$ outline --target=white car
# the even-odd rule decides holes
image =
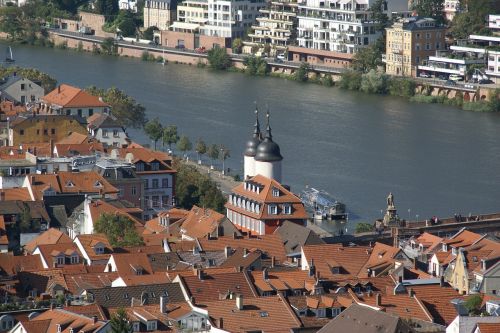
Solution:
[[[453,74],[449,76],[449,80],[456,81],[460,81],[462,80],[462,76],[454,74]]]
[[[278,59],[282,61],[286,60],[285,57],[285,55],[283,54],[279,54],[275,57]]]

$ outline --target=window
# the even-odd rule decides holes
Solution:
[[[430,39],[431,38],[431,34],[430,33],[426,33],[426,39]]]
[[[21,84],[20,86],[22,91],[24,91],[26,89],[26,85],[25,84]]]
[[[82,117],[82,111],[83,110],[79,109],[77,111],[78,116],[81,117]]]
[[[272,191],[272,193],[274,197],[278,197],[280,196],[280,192],[279,189],[275,188],[273,188]]]
[[[155,321],[148,321],[147,324],[147,329],[148,331],[152,331],[157,329],[157,322]]]
[[[37,135],[41,134],[40,133],[40,130],[38,128],[36,131]]]
[[[43,129],[44,135],[48,135],[48,129],[44,129],[44,131]]]
[[[57,256],[57,264],[60,265],[64,265],[65,263],[65,258],[63,256],[59,256],[58,258]]]
[[[168,178],[163,178],[162,181],[162,188],[168,188]]]
[[[291,205],[289,204],[285,204],[283,207],[284,214],[286,214],[290,215],[292,212]]]
[[[144,171],[144,165],[141,161],[140,163],[137,163],[136,166],[136,171]]]
[[[104,252],[104,247],[100,246],[96,247],[95,246],[95,250],[94,248],[96,254],[103,254]]]
[[[144,179],[144,188],[147,189],[149,188],[149,183],[148,179]]]
[[[135,196],[137,194],[137,190],[136,186],[132,186],[131,190],[131,194]]]
[[[114,129],[116,130],[113,130],[113,137],[119,137],[118,130]]]
[[[158,162],[155,162],[151,163],[151,170],[154,171],[158,171],[159,169],[159,164]]]
[[[105,138],[109,137],[108,136],[108,131],[103,129],[103,130],[102,136]]]
[[[24,135],[24,130],[20,130],[19,134],[20,132],[20,135]]]
[[[162,206],[164,207],[168,207],[170,205],[169,200],[169,196],[162,196]]]
[[[152,182],[152,187],[153,189],[157,189],[159,186],[159,180],[157,179],[153,179]]]
[[[140,330],[140,323],[138,322],[134,322],[133,325],[133,331],[135,332],[139,332]]]
[[[94,110],[93,109],[89,109],[88,111],[88,115],[91,116],[93,115]]]
[[[55,128],[52,128],[51,130],[51,134],[54,135],[55,135],[56,131]]]
[[[79,256],[77,255],[72,255],[71,258],[71,264],[75,264],[79,263]]]
[[[158,208],[160,203],[159,200],[159,196],[152,196],[152,207],[157,208]]]
[[[277,213],[277,206],[275,205],[269,205],[268,208],[268,213],[271,214],[276,215]]]

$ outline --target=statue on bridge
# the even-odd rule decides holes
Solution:
[[[388,197],[387,198],[387,206],[390,207],[394,207],[394,197],[392,193],[389,193]]]

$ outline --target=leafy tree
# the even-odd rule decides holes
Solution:
[[[235,38],[232,43],[232,49],[233,53],[240,54],[242,51],[243,43],[241,38]]]
[[[491,110],[491,111],[496,112],[500,112],[500,89],[498,88],[489,93],[491,94],[489,103],[488,103]]]
[[[219,147],[215,144],[213,144],[209,146],[207,153],[208,156],[211,160],[211,168],[213,168],[213,162],[218,158],[219,154]]]
[[[86,91],[93,95],[102,97],[104,102],[108,103],[111,107],[112,114],[125,126],[136,128],[142,127],[146,122],[145,108],[142,105],[137,103],[134,98],[131,97],[122,91],[114,87],[105,90],[93,86],[86,88]]]
[[[94,226],[95,232],[105,234],[110,242],[111,246],[134,246],[143,245],[142,240],[136,230],[134,222],[126,216],[104,213],[99,217]]]
[[[144,129],[144,130],[148,136],[153,142],[154,140],[154,149],[156,150],[157,146],[157,142],[162,138],[163,134],[163,127],[158,118],[149,121],[145,124]]]
[[[195,150],[197,152],[198,156],[198,163],[201,164],[201,158],[207,151],[207,145],[201,138],[197,140]]]
[[[352,70],[344,72],[341,76],[341,80],[339,82],[339,86],[344,89],[355,90],[359,90],[361,86],[362,74],[359,72]]]
[[[104,54],[111,55],[116,55],[117,53],[117,45],[114,38],[110,37],[108,37],[103,40],[101,44],[101,49]]]
[[[136,30],[136,26],[133,19],[131,18],[127,18],[123,20],[116,26],[124,37],[130,37],[135,36]]]
[[[15,39],[22,34],[23,30],[22,25],[22,16],[23,14],[21,8],[16,6],[7,6],[0,8],[0,31],[7,33],[8,37],[12,39]]]
[[[464,39],[468,38],[470,34],[487,34],[490,32],[486,27],[486,18],[488,14],[495,13],[500,13],[500,2],[492,0],[471,0],[467,1],[461,1],[460,6],[461,8],[465,8],[469,9],[458,13],[455,16],[452,22],[450,30],[454,38],[459,39]]]
[[[111,21],[118,12],[119,10],[118,0],[96,0],[94,4],[97,13],[104,15],[107,21]]]
[[[231,67],[231,60],[228,54],[227,53],[225,48],[215,47],[208,51],[207,56],[210,67],[217,70],[224,70],[230,67]]]
[[[354,56],[353,59],[352,68],[357,71],[364,73],[366,73],[373,69],[377,69],[377,67],[383,64],[381,58],[381,52],[373,45],[371,45],[360,49]]]
[[[187,152],[192,150],[192,144],[188,137],[184,135],[182,136],[181,136],[177,145],[178,149],[184,154]]]
[[[302,62],[300,66],[297,70],[294,75],[295,80],[297,81],[304,82],[308,80],[309,76],[310,66],[308,63],[304,62]]]
[[[226,200],[216,183],[206,174],[201,173],[194,167],[183,163],[178,159],[174,159],[174,167],[177,171],[176,178],[176,196],[178,205],[183,208],[190,209],[195,205],[213,209],[219,212],[223,213]]]
[[[17,66],[13,67],[0,67],[0,77],[5,77],[11,75],[15,72],[18,76],[24,77],[32,81],[36,82],[40,82],[42,87],[43,87],[46,94],[56,88],[57,83],[56,79],[55,79],[47,74],[40,71],[36,69],[28,68],[22,68]]]
[[[372,11],[372,17],[375,22],[376,22],[375,29],[378,31],[383,31],[387,27],[389,23],[389,19],[385,10],[384,9],[386,1],[387,0],[375,0],[369,9]]]
[[[219,156],[222,161],[223,166],[222,169],[222,173],[225,174],[225,167],[224,163],[226,159],[230,157],[230,152],[228,148],[227,148],[223,145],[219,146],[220,152]]]
[[[412,79],[391,77],[393,78],[388,79],[388,90],[391,95],[409,98],[415,95],[416,82]]]
[[[246,67],[244,72],[250,75],[259,75],[263,76],[267,75],[267,74],[269,70],[267,62],[262,58],[251,55],[251,56],[246,57],[243,62]]]
[[[479,315],[481,312],[482,299],[481,295],[476,294],[467,298],[464,305],[467,310],[468,310],[470,315]]]
[[[179,137],[177,133],[177,126],[173,125],[168,125],[170,126],[165,127],[162,134],[162,141],[163,145],[167,144],[169,146],[169,150],[172,150],[172,144],[177,144],[178,140],[179,142]]]
[[[110,324],[111,328],[111,333],[131,333],[133,332],[133,328],[131,324],[127,314],[124,308],[119,308],[115,314],[111,316]]]
[[[355,228],[355,233],[360,233],[369,232],[373,231],[373,225],[368,223],[358,223]]]
[[[382,94],[386,93],[387,89],[387,76],[383,73],[378,72],[372,69],[367,73],[362,75],[361,87],[361,91],[368,93],[373,93]]]
[[[413,7],[418,11],[419,16],[435,18],[438,24],[442,24],[445,22],[444,11],[444,0],[419,0],[417,4]]]
[[[154,36],[154,31],[156,30],[160,30],[155,26],[150,26],[152,27],[148,27],[143,33],[143,38],[147,40],[153,40]]]
[[[55,5],[60,9],[66,11],[67,11],[73,14],[77,13],[78,7],[85,4],[88,1],[82,0],[52,0],[51,2]]]

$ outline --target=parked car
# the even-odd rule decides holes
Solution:
[[[455,86],[457,85],[456,81],[451,80],[447,80],[445,83],[445,85],[451,86]]]
[[[207,52],[206,48],[202,46],[203,47],[199,47],[194,50],[198,53],[205,53]]]
[[[448,77],[446,75],[442,74],[441,74],[436,77],[439,79],[444,80],[448,80]]]
[[[493,83],[493,81],[489,79],[482,79],[477,82],[480,84],[488,84]]]
[[[177,45],[174,47],[177,49],[184,50],[185,49],[185,45],[181,44]]]
[[[276,59],[283,61],[287,60],[286,59],[285,55],[283,54],[277,54]]]
[[[425,72],[423,72],[419,74],[420,77],[425,78],[431,78],[431,75]]]
[[[451,74],[448,79],[454,81],[461,81],[463,79],[462,76],[455,74]]]

